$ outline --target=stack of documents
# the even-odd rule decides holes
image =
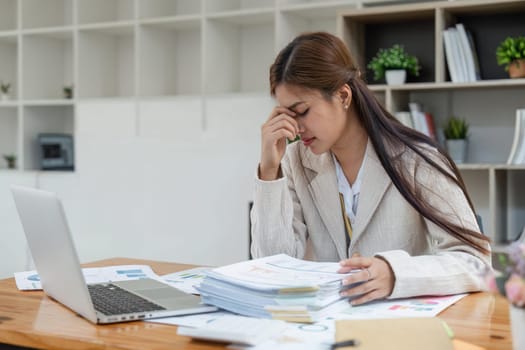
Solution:
[[[210,270],[198,289],[204,302],[238,314],[254,317],[279,319],[295,322],[314,322],[320,319],[337,313],[348,306],[348,300],[339,295],[342,285],[342,280],[349,275],[336,273],[341,266],[337,263],[323,263],[299,260],[286,255],[282,254],[238,263]]]

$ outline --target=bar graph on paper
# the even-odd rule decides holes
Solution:
[[[350,306],[335,317],[339,319],[371,319],[407,317],[434,317],[448,307],[467,295],[468,294],[461,294],[457,295],[428,297],[419,297],[406,299],[390,300],[383,300],[358,306]]]
[[[148,265],[120,265],[98,268],[86,268],[82,269],[85,280],[87,284],[100,283],[105,283],[114,281],[118,281],[138,279],[149,278],[158,279],[158,277]],[[17,287],[20,290],[38,290],[42,289],[40,278],[36,270],[31,271],[17,272],[14,274]]]

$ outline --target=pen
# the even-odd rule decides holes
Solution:
[[[333,350],[344,347],[357,346],[359,346],[359,341],[355,339],[349,339],[351,340],[342,341],[334,343],[331,346],[331,350]]]

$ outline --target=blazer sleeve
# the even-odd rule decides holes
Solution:
[[[256,178],[255,185],[254,203],[250,215],[252,240],[251,249],[252,257],[257,258],[282,253],[299,258],[303,258],[305,254],[308,235],[306,226],[304,222],[303,213],[297,195],[289,163],[285,158],[281,165],[284,177],[273,181],[264,181]]]
[[[484,276],[491,267],[491,255],[481,253],[469,245],[462,242],[425,218],[424,224],[431,249],[431,255],[411,256],[407,251],[397,250],[376,253],[390,264],[395,276],[395,283],[394,288],[389,298],[399,298],[420,295],[443,295],[485,290]],[[459,226],[479,232],[478,224],[465,196],[459,187],[454,182],[426,164],[415,168],[414,176],[422,191],[423,197],[435,208]],[[479,239],[479,243],[490,251],[490,244],[486,241]]]

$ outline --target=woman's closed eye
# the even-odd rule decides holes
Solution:
[[[302,117],[306,116],[307,112],[308,114],[309,108],[307,108],[302,111],[296,111],[296,117]]]

